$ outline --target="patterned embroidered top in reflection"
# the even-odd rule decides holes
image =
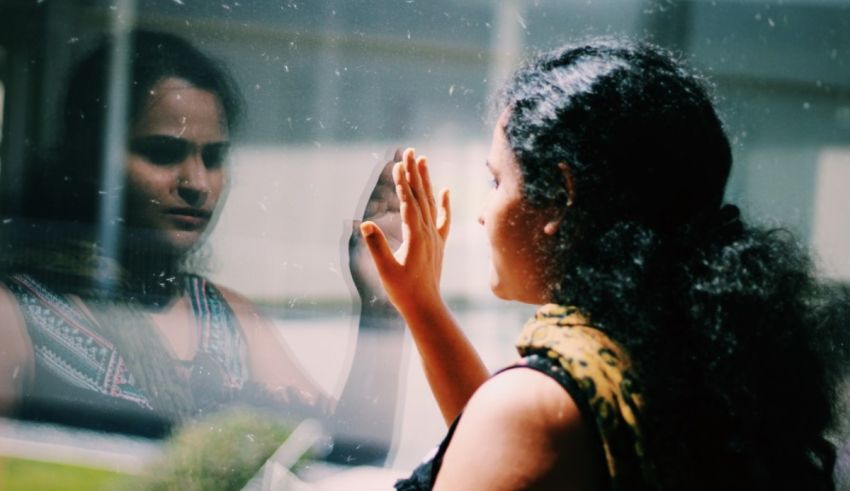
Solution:
[[[33,383],[25,389],[23,407],[32,402],[84,407],[105,403],[120,409],[152,410],[149,400],[134,382],[121,355],[112,343],[101,334],[94,320],[67,296],[53,290],[30,275],[18,274],[7,278],[6,285],[14,295],[23,314],[32,344],[35,360],[35,375]],[[190,300],[199,340],[198,352],[192,360],[181,363],[181,373],[192,386],[198,413],[232,400],[248,379],[245,346],[234,315],[217,289],[202,276],[186,275],[183,283],[184,293]]]

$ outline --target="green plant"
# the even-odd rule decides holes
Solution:
[[[204,490],[240,490],[253,477],[266,461],[291,433],[293,426],[269,414],[245,409],[239,409],[222,412],[186,425],[167,441],[162,458],[156,460],[143,475],[122,483],[120,489],[127,489],[151,491],[179,490],[183,491]]]

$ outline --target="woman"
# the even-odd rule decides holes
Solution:
[[[3,259],[6,273],[0,295],[0,346],[5,347],[0,366],[0,404],[22,418],[58,421],[97,428],[160,435],[173,423],[239,401],[284,406],[291,415],[322,413],[329,407],[325,397],[276,337],[273,327],[244,298],[189,271],[187,266],[212,226],[228,187],[227,149],[240,117],[241,100],[232,82],[217,64],[182,39],[169,34],[138,31],[129,36],[128,132],[123,187],[102,190],[103,167],[100,155],[105,145],[108,59],[113,45],[107,41],[79,64],[70,81],[64,115],[64,132],[59,151],[32,175],[23,214],[7,226]],[[105,250],[96,229],[101,195],[116,192],[123,196],[115,251]]]
[[[832,378],[816,344],[822,298],[805,255],[785,232],[764,230],[743,223],[735,207],[722,202],[731,163],[730,146],[701,80],[657,48],[606,39],[550,51],[519,69],[503,93],[487,165],[494,184],[479,218],[491,242],[492,292],[504,299],[543,305],[522,330],[518,344],[521,360],[491,378],[439,297],[441,260],[450,222],[448,194],[434,200],[425,159],[408,150],[394,170],[403,221],[404,241],[393,253],[373,223],[361,227],[390,298],[409,325],[423,360],[426,374],[447,423],[456,420],[435,456],[396,486],[400,490],[637,489],[832,489],[833,447],[822,437],[832,422]]]

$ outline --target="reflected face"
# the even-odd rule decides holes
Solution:
[[[206,230],[226,184],[228,170],[224,164],[229,142],[220,102],[215,94],[195,87],[186,80],[170,76],[154,85],[145,107],[132,130],[128,149],[126,175],[125,222],[131,228],[154,232],[154,241],[165,249],[161,252],[175,255],[184,254],[196,244]]]
[[[479,221],[485,228],[491,248],[491,263],[490,282],[493,293],[503,299],[535,304],[547,303],[549,295],[546,273],[540,252],[544,250],[545,240],[552,240],[543,232],[547,219],[543,209],[534,207],[526,202],[523,190],[523,181],[520,167],[504,133],[504,128],[507,118],[506,113],[499,120],[494,130],[487,166],[493,178],[491,189],[480,212]]]

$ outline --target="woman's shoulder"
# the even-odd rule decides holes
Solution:
[[[556,380],[537,370],[521,369],[512,369],[499,372],[493,376],[476,391],[464,411],[464,418],[475,417],[480,414],[497,422],[522,422],[523,427],[529,430],[536,428],[549,435],[573,431],[581,424],[581,414],[573,398],[560,385]]]
[[[586,421],[571,396],[549,377],[534,370],[516,369],[501,372],[493,376],[476,391],[466,408],[443,458],[435,489],[497,489],[510,483],[524,483],[538,489],[553,489],[569,477],[571,482],[584,484],[576,489],[596,489],[604,463],[598,452],[591,451],[595,445],[593,423]],[[498,462],[510,462],[510,465],[492,465]]]

